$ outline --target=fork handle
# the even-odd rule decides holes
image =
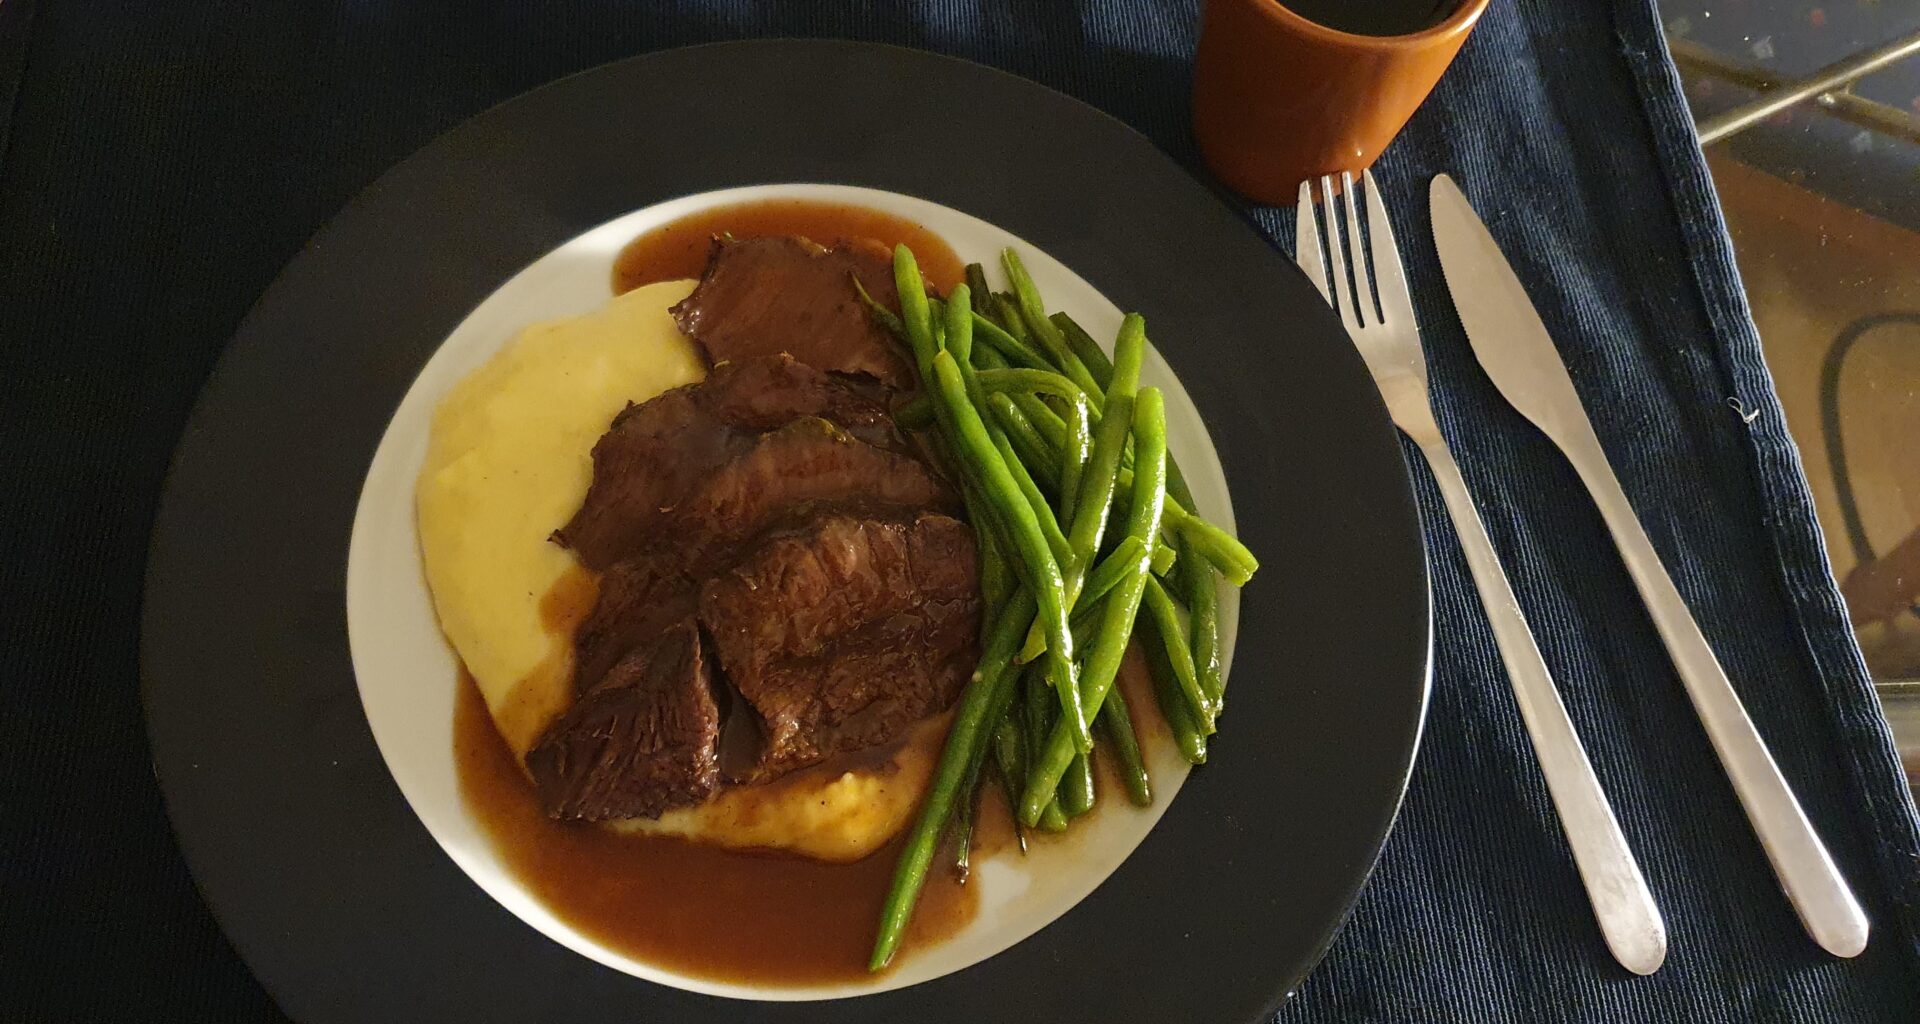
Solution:
[[[1870,930],[1865,914],[1790,788],[1641,525],[1595,441],[1592,454],[1571,460],[1585,481],[1652,618],[1685,689],[1785,893],[1808,933],[1822,948],[1839,957],[1854,957],[1865,948]]]
[[[1591,765],[1491,543],[1457,465],[1443,441],[1420,446],[1436,478],[1488,619],[1549,791],[1605,941],[1618,962],[1636,974],[1650,975],[1663,963],[1667,946],[1665,924]]]

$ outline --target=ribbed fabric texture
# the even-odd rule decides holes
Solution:
[[[1649,0],[1497,0],[1457,64],[1379,168],[1403,246],[1446,428],[1544,651],[1671,927],[1672,957],[1655,978],[1634,979],[1611,962],[1592,922],[1441,504],[1423,467],[1414,472],[1432,554],[1438,635],[1432,715],[1400,823],[1348,927],[1279,1018],[1283,1021],[1911,1022],[1920,1016],[1920,834],[1828,568],[1803,477],[1757,344],[1716,206]],[[252,300],[322,221],[391,164],[474,112],[563,74],[648,50],[709,40],[774,35],[867,38],[930,48],[1007,68],[1084,99],[1132,124],[1192,165],[1186,98],[1197,3],[746,3],[291,3],[117,5],[0,0],[0,448],[7,705],[0,730],[0,1021],[259,1021],[279,1016],[207,915],[175,850],[146,758],[137,693],[137,615],[148,528],[169,455],[206,371]],[[1875,923],[1873,943],[1856,961],[1830,959],[1806,939],[1773,880],[1596,514],[1566,463],[1496,393],[1474,363],[1444,291],[1425,217],[1425,179],[1445,169],[1462,181],[1541,306],[1627,490],[1762,731]],[[1248,211],[1279,244],[1290,245],[1290,211]]]

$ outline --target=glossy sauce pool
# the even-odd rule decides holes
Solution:
[[[826,246],[843,239],[870,238],[891,247],[904,242],[913,252],[926,278],[943,293],[963,279],[964,265],[946,241],[915,222],[887,213],[853,205],[803,200],[764,200],[705,210],[654,229],[634,239],[616,257],[611,290],[617,295],[651,282],[700,278],[706,266],[712,237],[723,234],[746,238],[774,235],[800,235]]]
[[[556,915],[600,944],[638,960],[684,974],[731,982],[787,985],[846,981],[861,978],[902,840],[894,840],[869,857],[850,864],[832,864],[784,854],[733,851],[672,837],[621,835],[591,825],[552,821],[541,812],[531,785],[499,735],[473,682],[462,678],[455,710],[454,746],[463,798],[517,879]],[[971,920],[977,901],[974,889],[958,883],[951,871],[935,868],[916,910],[905,946],[910,951],[952,934]]]

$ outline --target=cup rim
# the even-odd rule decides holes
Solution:
[[[1324,25],[1286,7],[1282,0],[1251,0],[1253,6],[1288,30],[1308,37],[1318,42],[1337,44],[1369,49],[1411,49],[1466,34],[1489,5],[1490,0],[1461,0],[1455,10],[1439,23],[1412,33],[1389,36],[1377,36],[1351,32]]]

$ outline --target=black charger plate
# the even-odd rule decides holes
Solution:
[[[240,952],[287,1013],[306,1021],[988,1021],[1251,1021],[1277,1005],[1323,953],[1369,872],[1402,797],[1426,705],[1430,627],[1423,551],[1398,445],[1365,370],[1335,319],[1287,260],[1144,138],[1088,106],[999,71],[915,51],[867,44],[773,41],[705,46],[638,57],[558,81],[473,118],[388,172],[321,231],[254,307],[207,385],[177,454],[154,532],[143,624],[144,696],[156,766],[180,843],[202,891]],[[681,194],[791,180],[855,184],[923,196],[998,223],[1051,253],[1153,326],[1153,337],[1207,420],[1231,485],[1241,534],[1265,565],[1245,594],[1228,717],[1212,753],[1147,840],[1086,902],[1032,938],[977,966],[903,991],[826,1003],[735,1002],[657,986],[602,967],[548,940],[487,898],[436,846],[386,774],[357,701],[344,620],[345,550],[362,477],[388,418],[421,366],[465,313],[521,267],[591,225]]]

